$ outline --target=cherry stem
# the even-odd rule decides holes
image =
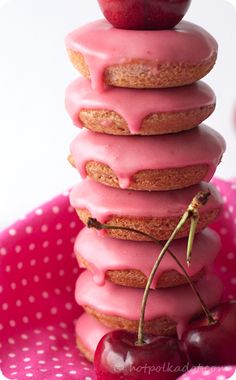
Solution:
[[[170,245],[178,233],[188,220],[193,218],[195,220],[193,224],[191,222],[191,227],[194,226],[194,231],[190,233],[190,242],[188,242],[188,254],[191,253],[197,223],[199,216],[198,209],[206,204],[210,195],[210,192],[199,192],[194,198],[183,215],[175,229],[166,243],[164,244],[151,235],[140,230],[129,227],[118,226],[103,224],[93,218],[89,218],[87,222],[88,228],[94,228],[98,230],[123,230],[136,233],[146,237],[163,247],[154,265],[147,281],[143,296],[141,307],[141,312],[138,331],[138,338],[137,345],[141,345],[144,344],[144,329],[145,313],[149,291],[157,270],[166,252],[168,252],[181,269],[185,277],[196,297],[197,297],[206,316],[209,324],[214,323],[214,319],[211,314],[207,306],[203,300],[197,288],[191,279],[184,267],[179,260],[169,248]]]

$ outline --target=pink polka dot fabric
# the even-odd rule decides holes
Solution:
[[[32,378],[38,380],[74,379],[79,380],[95,380],[94,367],[78,352],[75,343],[74,323],[83,310],[74,302],[74,287],[79,271],[73,252],[73,244],[76,236],[82,226],[74,211],[69,205],[68,194],[59,196],[31,213],[0,234],[0,369],[5,377],[9,379],[22,380]],[[225,283],[225,297],[231,299],[236,298],[236,219],[236,182],[227,182],[220,180],[214,180],[224,196],[224,211],[221,217],[213,226],[221,235],[223,243],[223,250],[216,263],[216,270]],[[231,367],[223,368],[196,368],[181,376],[181,380],[224,380],[230,378],[236,370]]]

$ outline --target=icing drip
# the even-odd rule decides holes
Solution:
[[[90,81],[83,78],[78,78],[70,84],[66,90],[66,95],[65,102],[67,110],[76,126],[81,127],[83,126],[78,114],[84,109],[91,110],[106,110],[113,111],[120,115],[127,123],[129,129],[132,134],[137,134],[140,129],[142,121],[146,116],[155,113],[188,111],[215,104],[216,101],[214,92],[207,84],[200,82],[187,86],[175,88],[159,89],[144,89],[146,90],[110,87],[105,91],[101,93],[92,89]],[[113,123],[109,120],[104,120],[104,126],[108,126]]]
[[[157,258],[162,247],[153,242],[143,242],[127,241],[105,237],[101,237],[93,230],[85,228],[79,234],[75,243],[75,254],[81,256],[88,264],[94,280],[97,285],[102,286],[105,284],[105,275],[108,270],[130,270],[135,269],[140,271],[148,277]],[[193,276],[201,271],[204,267],[208,267],[212,264],[220,250],[221,246],[219,234],[208,228],[196,235],[193,248],[191,265],[188,269],[186,262],[186,255],[187,239],[181,239],[173,241],[171,248],[172,251],[178,258],[184,266],[190,276]],[[152,288],[155,288],[158,278],[162,273],[174,270],[182,274],[182,271],[170,255],[166,254],[157,271],[152,284]]]
[[[211,196],[208,202],[204,207],[200,209],[200,215],[204,212],[221,208],[222,204],[222,200],[219,192],[213,185],[203,182],[197,185],[188,188],[177,190],[156,192],[136,191],[122,190],[108,187],[89,179],[86,179],[76,185],[72,190],[70,194],[70,201],[73,208],[86,209],[91,213],[92,217],[96,218],[101,222],[106,222],[112,215],[136,217],[174,217],[182,215],[193,198],[199,191],[211,191]]]
[[[225,150],[225,142],[223,138],[220,134],[209,127],[202,125],[191,130],[175,134],[156,136],[114,136],[106,134],[96,133],[83,129],[71,144],[71,152],[76,166],[83,178],[87,177],[86,164],[90,161],[96,161],[108,165],[113,171],[118,178],[120,187],[124,189],[129,187],[131,181],[133,176],[140,171],[151,169],[151,170],[175,168],[182,168],[188,166],[207,164],[208,168],[204,181],[210,181],[218,165]]]
[[[115,285],[107,281],[104,286],[100,287],[95,284],[92,277],[88,271],[84,271],[80,276],[76,284],[75,296],[78,304],[82,306],[89,306],[99,312],[108,315],[122,317],[129,320],[139,320],[140,314],[140,307],[143,295],[143,289],[129,288]],[[145,316],[146,320],[152,320],[162,316],[167,316],[177,323],[177,328],[185,324],[197,314],[201,312],[201,306],[198,300],[194,295],[190,287],[187,285],[168,289],[151,290],[149,294]],[[218,304],[222,295],[223,287],[221,282],[216,275],[208,274],[198,282],[197,287],[205,302],[209,308],[213,307]]]
[[[77,29],[70,33],[66,38],[66,47],[72,51],[82,53],[89,68],[91,77],[92,87],[100,91],[104,88],[103,79],[106,68],[113,65],[127,63],[135,59],[139,59],[148,62],[154,74],[158,69],[158,64],[169,63],[203,64],[217,52],[218,46],[216,41],[209,33],[199,26],[186,21],[181,21],[175,28],[170,30],[138,31],[118,29],[114,28],[110,23],[103,19],[92,22]],[[124,43],[124,41],[132,41],[132,43]]]

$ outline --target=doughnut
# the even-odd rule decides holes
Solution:
[[[217,56],[218,46],[216,40],[203,28],[187,21],[181,21],[174,29],[168,30],[140,31],[116,29],[110,23],[103,19],[89,23],[73,31],[67,36],[65,41],[70,60],[77,70],[85,77],[91,79],[92,87],[101,92],[106,85],[131,88],[161,88],[182,86],[193,83],[204,77],[214,66]]]
[[[76,329],[76,342],[77,346],[83,354],[88,360],[92,362],[93,360],[97,345],[103,336],[113,330],[107,327],[102,324],[95,318],[94,318],[88,314],[83,313],[76,322],[75,331]]]
[[[82,178],[89,177],[108,186],[117,187],[124,189],[156,191],[162,191],[179,189],[191,186],[203,181],[209,182],[213,176],[225,150],[225,142],[223,138],[219,133],[207,126],[202,125],[191,130],[179,133],[159,136],[115,136],[93,132],[83,129],[72,142],[70,148],[71,154],[69,160],[79,171]]]
[[[211,184],[203,182],[185,189],[159,192],[136,191],[116,189],[111,187],[105,186],[90,179],[85,179],[74,187],[70,193],[70,200],[71,204],[76,210],[81,220],[86,224],[89,217],[95,218],[102,223],[106,222],[108,225],[112,225],[135,228],[151,235],[160,240],[167,240],[170,236],[177,224],[180,218],[196,194],[200,191],[210,191],[211,195],[206,205],[200,209],[200,218],[197,231],[199,231],[206,227],[209,223],[213,222],[218,215],[222,207],[222,199],[217,189]],[[147,240],[149,239],[134,232],[119,230],[108,230],[106,234],[117,239],[138,240]],[[189,223],[188,223],[178,232],[177,238],[188,236],[189,230]]]
[[[213,91],[207,84],[200,82],[187,86],[168,89],[138,89],[134,90],[115,87],[110,87],[105,91],[101,93],[91,88],[90,81],[83,78],[78,78],[69,85],[66,90],[65,101],[66,108],[74,124],[78,127],[82,128],[83,126],[95,132],[117,135],[127,135],[131,134],[150,135],[174,133],[190,129],[198,125],[211,115],[215,108],[216,99]]]
[[[105,282],[104,286],[96,286],[90,273],[86,270],[78,279],[76,285],[75,296],[77,303],[83,307],[87,313],[93,316],[106,326],[115,329],[123,329],[133,332],[137,332],[140,315],[140,307],[143,295],[143,289],[119,286],[107,281]],[[186,324],[193,317],[202,312],[201,306],[198,299],[193,293],[191,288],[187,285],[178,287],[154,290],[150,290],[145,315],[145,332],[160,335],[174,335],[177,331],[180,336]],[[218,304],[222,296],[223,288],[221,281],[214,275],[208,273],[197,283],[197,287],[205,302],[209,308],[213,307]]]
[[[95,230],[84,228],[79,234],[75,242],[74,251],[80,267],[88,269],[92,274],[94,282],[99,286],[105,285],[105,279],[109,280],[118,285],[130,287],[144,288],[148,277],[161,250],[162,246],[152,242],[143,242],[127,241],[98,236]],[[186,254],[187,240],[183,239],[175,240],[171,246],[171,250],[178,258],[187,271],[193,281],[198,280],[212,263],[215,259],[221,248],[220,238],[218,234],[209,228],[196,235],[193,246],[191,266],[189,268],[186,263]],[[178,286],[186,284],[186,280],[177,264],[167,252],[157,271],[152,284],[152,289]]]

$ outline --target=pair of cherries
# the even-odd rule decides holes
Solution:
[[[99,343],[95,355],[94,363],[97,376],[97,380],[145,380],[174,380],[193,366],[213,366],[236,365],[236,302],[224,302],[210,312],[214,321],[210,324],[206,317],[195,320],[189,324],[180,341],[173,337],[169,337],[146,335],[144,345],[137,345],[137,335],[121,330],[114,331],[104,336]]]

